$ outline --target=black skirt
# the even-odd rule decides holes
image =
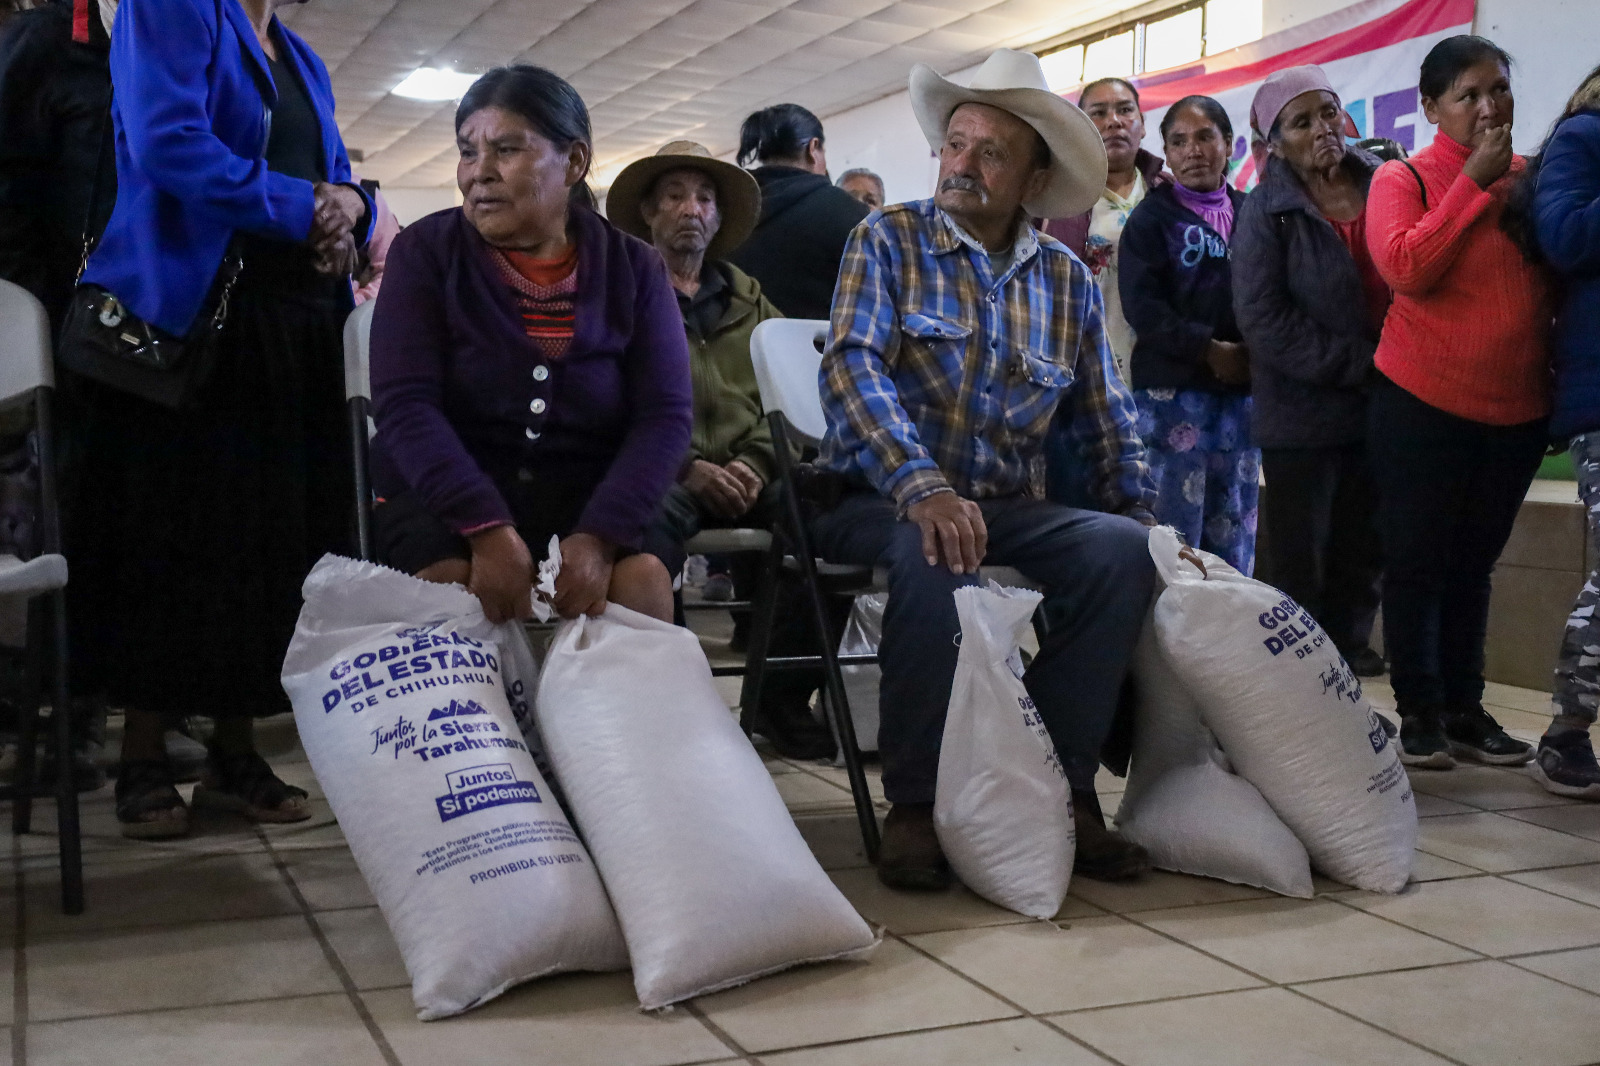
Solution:
[[[214,373],[193,409],[175,412],[81,380],[70,383],[67,407],[70,481],[67,534],[76,692],[102,692],[116,706],[156,713],[224,718],[268,715],[289,710],[278,677],[301,603],[301,583],[323,552],[352,553],[352,484],[343,397],[342,328],[350,303],[347,281],[314,275],[302,251],[246,249]]]

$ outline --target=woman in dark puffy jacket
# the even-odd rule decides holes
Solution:
[[[1252,107],[1252,124],[1270,151],[1261,181],[1244,205],[1233,239],[1234,304],[1240,329],[1251,351],[1254,437],[1260,447],[1267,489],[1261,506],[1266,552],[1263,577],[1293,597],[1317,618],[1359,676],[1382,674],[1385,663],[1368,645],[1378,606],[1381,559],[1375,520],[1376,496],[1366,455],[1367,392],[1374,353],[1391,297],[1375,267],[1365,240],[1366,195],[1379,159],[1345,143],[1345,118],[1339,98],[1319,67],[1304,66],[1277,72],[1262,85]]]
[[[1210,97],[1191,96],[1174,103],[1162,120],[1161,133],[1174,184],[1154,188],[1131,213],[1121,239],[1118,281],[1124,315],[1136,334],[1130,364],[1140,431],[1160,493],[1155,517],[1179,530],[1190,543],[1216,554],[1247,575],[1253,571],[1260,461],[1250,439],[1249,357],[1234,319],[1229,243],[1236,214],[1245,197],[1225,183],[1233,129],[1224,108]]]
[[[1590,538],[1600,536],[1600,68],[1596,68],[1574,95],[1542,152],[1533,209],[1538,247],[1545,261],[1565,283],[1554,336],[1556,391],[1550,430],[1554,437],[1571,437],[1570,446],[1577,472],[1580,494],[1587,510]],[[1552,793],[1600,801],[1600,773],[1589,736],[1600,704],[1600,664],[1596,663],[1595,611],[1600,602],[1600,571],[1595,570],[1580,593],[1567,627],[1555,673],[1552,723],[1540,741],[1531,773]]]

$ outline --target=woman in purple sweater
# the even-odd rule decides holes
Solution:
[[[528,617],[535,565],[552,535],[560,538],[563,561],[554,604],[563,617],[601,613],[608,600],[668,621],[672,616],[671,574],[682,564],[681,546],[654,530],[652,522],[688,451],[692,418],[688,349],[676,300],[658,253],[600,218],[586,183],[592,141],[587,110],[572,86],[541,67],[515,66],[491,70],[466,93],[455,116],[463,207],[435,213],[406,229],[393,241],[372,327],[371,378],[377,433],[372,452],[376,540],[385,563],[429,580],[463,583],[479,597],[491,621]]]

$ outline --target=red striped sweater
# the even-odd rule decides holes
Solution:
[[[1400,162],[1386,163],[1375,175],[1368,198],[1367,237],[1373,260],[1394,293],[1374,362],[1388,378],[1429,405],[1470,420],[1493,425],[1515,425],[1546,416],[1551,408],[1551,368],[1548,341],[1553,305],[1543,271],[1529,265],[1498,225],[1506,197],[1526,162],[1516,156],[1509,172],[1484,191],[1462,171],[1471,150],[1442,134],[1410,159],[1427,190],[1425,210],[1417,178]]]

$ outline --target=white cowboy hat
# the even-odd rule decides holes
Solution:
[[[1040,196],[1022,205],[1031,216],[1046,218],[1074,217],[1090,209],[1106,188],[1107,159],[1101,136],[1091,120],[1076,106],[1050,90],[1038,57],[1030,52],[1002,49],[993,52],[965,87],[953,83],[922,63],[911,68],[910,93],[915,116],[931,148],[937,153],[943,145],[949,118],[960,104],[980,103],[999,108],[1025,121],[1042,136],[1051,153],[1050,176]]]

